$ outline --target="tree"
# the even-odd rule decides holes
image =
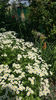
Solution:
[[[51,31],[53,28],[53,23],[56,27],[56,2],[51,0],[33,0],[30,7],[30,16],[29,16],[32,28],[38,31],[43,33],[47,36],[50,36],[51,35]]]
[[[4,26],[2,27],[4,27],[5,21],[6,9],[7,5],[8,7],[8,1],[10,0],[0,0],[0,27]]]

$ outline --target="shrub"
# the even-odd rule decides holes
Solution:
[[[2,100],[7,98],[7,99],[9,98],[11,100],[11,97],[16,97],[16,100],[19,98],[21,98],[25,100],[29,99],[30,98],[35,98],[31,100],[41,100],[39,99],[43,96],[48,96],[46,95],[50,94],[50,90],[49,87],[50,89],[49,83],[48,76],[52,74],[50,70],[49,74],[48,75],[48,71],[50,65],[51,66],[50,64],[46,65],[48,64],[41,58],[41,51],[34,47],[34,44],[31,42],[26,42],[22,39],[18,39],[15,37],[16,33],[14,32],[9,31],[9,32],[0,33],[0,99]]]
[[[50,34],[50,38],[53,40],[55,40],[56,34],[56,26],[54,24],[53,27],[51,30]]]
[[[5,27],[5,23],[6,11],[7,11],[6,8],[8,6],[8,2],[9,0],[4,1],[6,0],[0,0],[0,28],[4,27],[3,28]]]
[[[51,36],[51,31],[53,28],[53,23],[56,27],[56,2],[51,0],[52,1],[48,0],[33,0],[30,7],[30,13],[29,17],[31,24],[32,29],[34,29],[38,31],[39,32],[43,33],[47,36]],[[55,38],[54,38],[56,35],[55,36],[53,32],[52,40],[53,38],[55,41]],[[40,7],[40,5],[41,5],[41,6]],[[50,38],[51,40],[51,37]]]

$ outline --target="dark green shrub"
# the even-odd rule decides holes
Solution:
[[[5,21],[6,11],[6,7],[9,5],[7,4],[9,0],[0,0],[0,28],[3,27],[5,27]]]
[[[29,16],[31,24],[32,29],[34,29],[40,32],[45,34],[46,36],[50,37],[51,35],[51,31],[53,28],[53,23],[56,27],[56,3],[54,0],[53,2],[49,0],[33,0],[30,7],[30,15]],[[56,35],[55,33],[55,35],[53,34],[52,38],[56,39],[54,38]]]

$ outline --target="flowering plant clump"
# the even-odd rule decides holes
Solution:
[[[7,97],[7,99],[15,96],[16,98],[16,100],[20,100],[24,97],[27,97],[33,95],[35,97],[39,97],[46,96],[50,93],[49,86],[50,88],[49,83],[47,76],[48,78],[48,66],[49,66],[51,65],[47,65],[43,59],[42,59],[40,54],[41,52],[41,51],[37,49],[39,48],[35,48],[32,42],[26,42],[22,39],[17,39],[15,35],[17,33],[13,32],[9,31],[9,32],[0,33],[0,100],[5,100]],[[51,71],[50,73],[52,74]]]

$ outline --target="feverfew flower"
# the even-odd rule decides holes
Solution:
[[[22,57],[22,55],[20,54],[17,55],[17,60],[20,60]]]
[[[45,95],[50,94],[49,86],[50,88],[49,83],[48,79],[44,79],[44,82],[42,82],[42,77],[41,80],[41,88],[40,89],[39,96],[44,96],[42,95],[47,96]]]
[[[30,88],[27,86],[26,89],[27,92],[28,90],[27,95],[28,97],[30,94],[34,94],[34,91]]]
[[[29,95],[31,94],[29,90],[27,93],[27,96],[31,96]]]
[[[53,74],[50,70],[50,75],[54,75]]]
[[[28,80],[32,83],[30,84],[34,85],[34,80],[35,78],[34,77],[30,78],[29,76]]]
[[[51,67],[50,63],[49,66],[42,58],[40,53],[41,53],[40,49],[39,51],[37,47],[35,48],[32,42],[26,42],[22,39],[19,39],[15,37],[16,33],[14,32],[8,31],[10,32],[5,32],[4,34],[0,33],[0,49],[1,47],[0,51],[1,51],[0,53],[2,53],[0,57],[2,60],[1,59],[0,63],[3,63],[0,66],[0,82],[1,92],[2,92],[4,88],[5,90],[4,96],[3,93],[1,97],[0,95],[0,99],[2,100],[7,98],[7,99],[9,98],[10,99],[9,95],[8,97],[9,92],[13,95],[17,94],[16,95],[16,100],[21,100],[23,96],[24,97],[25,96],[35,95],[35,96],[39,94],[40,98],[42,96],[47,96],[47,94],[50,94],[50,89],[49,91],[50,84],[49,86],[49,81],[46,77],[46,76],[48,77],[48,70],[50,65]],[[53,75],[52,74],[52,72],[50,70],[49,74]],[[37,87],[40,90],[38,91],[37,92]],[[22,93],[22,97],[21,96]],[[9,65],[6,65],[7,64]]]
[[[32,47],[32,50],[35,52],[37,52],[37,48]]]
[[[22,100],[22,97],[19,97],[19,100]]]
[[[32,59],[36,59],[36,54],[31,51],[26,52],[28,53],[28,58],[34,60]]]
[[[5,53],[2,55],[1,56],[7,57],[7,54]]]

